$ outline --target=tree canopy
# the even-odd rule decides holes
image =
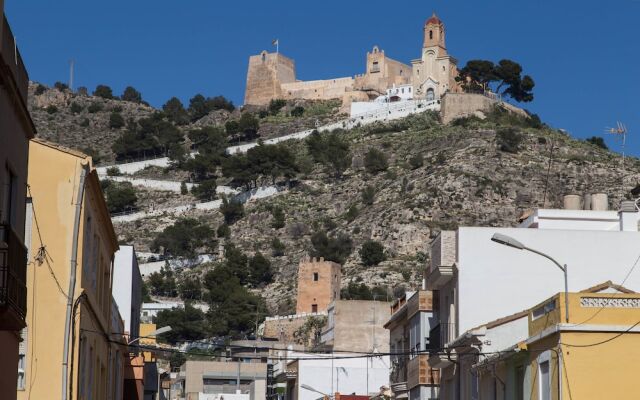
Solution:
[[[504,59],[495,64],[491,61],[485,60],[470,60],[463,68],[459,70],[459,74],[456,80],[462,83],[463,89],[469,92],[480,91],[490,88],[496,93],[507,95],[519,102],[528,102],[532,101],[534,97],[532,91],[535,85],[533,78],[528,75],[522,75],[522,66],[516,62],[508,59]]]
[[[164,253],[174,256],[193,257],[197,255],[199,249],[210,249],[215,239],[215,234],[209,226],[194,219],[190,218],[183,218],[178,220],[172,225],[165,228],[153,241],[151,247],[153,251],[164,250]]]
[[[306,140],[306,144],[309,152],[315,161],[331,169],[331,170],[336,177],[340,177],[351,164],[351,155],[349,143],[341,136],[339,131],[333,131],[327,134],[321,134],[315,130]]]
[[[142,101],[142,97],[141,93],[131,86],[127,86],[124,91],[121,97],[122,100],[136,103],[141,103]]]

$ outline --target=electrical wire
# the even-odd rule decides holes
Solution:
[[[605,340],[599,342],[588,344],[573,344],[563,343],[561,342],[560,344],[568,347],[583,348],[589,347],[593,347],[608,343],[618,338],[627,333],[630,333],[636,326],[640,325],[640,321],[639,321],[634,324],[624,331],[620,332],[614,336]]]

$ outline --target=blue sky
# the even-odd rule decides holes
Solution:
[[[212,96],[221,94],[242,105],[248,57],[264,49],[272,50],[271,39],[279,38],[281,52],[295,59],[299,79],[315,79],[348,76],[364,72],[365,53],[374,45],[381,46],[390,57],[406,62],[420,55],[423,22],[435,10],[446,24],[448,50],[463,65],[470,59],[514,59],[536,80],[535,101],[524,106],[555,127],[566,129],[575,137],[604,136],[604,128],[623,120],[630,130],[627,151],[640,156],[639,122],[640,65],[640,0],[580,1],[522,0],[467,0],[344,1],[326,0],[317,2],[295,1],[116,0],[104,1],[80,0],[5,0],[5,8],[32,80],[52,84],[56,81],[67,81],[69,59],[76,61],[76,85],[92,89],[99,83],[110,85],[118,95],[127,84],[136,87],[151,104],[158,107],[174,95],[186,102],[196,93]],[[607,135],[606,140],[610,147],[619,148],[615,140]]]

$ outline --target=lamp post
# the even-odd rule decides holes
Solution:
[[[566,264],[562,265],[550,256],[544,253],[526,246],[517,240],[507,235],[499,233],[495,233],[490,239],[494,242],[517,249],[521,250],[525,250],[539,255],[551,261],[562,271],[564,275],[565,296],[565,320],[567,324],[569,321],[569,315],[568,292],[568,283],[567,266]]]
[[[306,384],[301,384],[300,387],[307,390],[320,394],[328,398],[332,398],[332,396],[322,392]]]
[[[166,326],[161,328],[160,328],[153,331],[146,336],[144,337],[150,337],[160,335],[160,334],[168,332],[172,330],[171,326]],[[128,342],[127,345],[130,345],[142,339],[142,337],[138,337]]]

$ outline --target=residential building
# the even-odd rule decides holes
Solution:
[[[301,261],[298,268],[298,275],[296,309],[296,314],[307,313],[315,313],[325,311],[328,309],[329,304],[340,296],[341,266],[334,262],[326,261],[322,257],[318,258],[306,258]]]
[[[327,322],[321,334],[320,344],[336,352],[346,351],[357,352],[389,353],[389,331],[383,327],[390,314],[390,304],[383,301],[345,300],[336,300],[329,304]]]
[[[26,330],[27,296],[26,278],[27,264],[27,252],[25,241],[26,188],[29,156],[28,145],[29,141],[35,134],[35,128],[27,109],[28,76],[8,22],[4,14],[4,2],[0,0],[0,81],[0,352],[2,359],[0,366],[0,398],[10,400],[16,398],[16,385],[20,391],[26,386],[25,375],[26,368],[24,350],[21,344],[21,337],[27,334]]]
[[[112,260],[118,244],[96,171],[89,156],[76,151],[35,138],[30,144],[29,183],[32,206],[32,212],[26,226],[33,226],[28,234],[30,238],[30,256],[33,263],[27,274],[28,289],[35,291],[28,298],[28,327],[24,345],[26,349],[25,388],[18,392],[18,399],[42,399],[61,396],[64,400],[72,395],[75,399],[107,399],[109,391],[109,377],[113,374],[110,353],[112,349]]]
[[[420,290],[415,292],[408,292],[391,305],[391,315],[384,326],[390,333],[391,370],[390,371],[390,387],[396,399],[425,400],[438,398],[440,371],[429,366],[428,361],[428,351],[433,349],[429,337],[431,329],[438,324],[433,313],[433,296],[431,291]]]
[[[632,376],[637,369],[637,362],[640,357],[640,331],[636,327],[640,318],[640,294],[609,281],[580,292],[568,293],[568,321],[564,304],[565,293],[556,294],[528,310],[481,325],[466,332],[454,342],[457,362],[455,367],[451,366],[443,370],[441,399],[550,399],[577,398],[610,399],[636,398],[640,397],[640,389]]]
[[[263,363],[255,363],[215,361],[196,361],[188,360],[181,367],[174,385],[176,389],[175,398],[190,400],[211,400],[215,399],[242,400],[265,400],[267,364]],[[175,393],[172,389],[172,398]]]
[[[563,209],[559,210],[535,210],[517,228],[461,227],[455,232],[443,231],[431,243],[431,264],[426,277],[426,288],[434,291],[438,306],[435,312],[439,324],[432,333],[432,340],[443,346],[455,339],[459,334],[484,323],[526,309],[529,305],[564,289],[563,273],[552,262],[533,252],[511,248],[491,241],[492,236],[497,233],[514,238],[530,248],[547,254],[567,265],[569,290],[578,290],[612,278],[633,289],[640,288],[640,274],[626,275],[637,261],[640,236],[638,229],[638,213],[634,203],[623,203],[620,211]],[[442,362],[433,366],[439,368],[452,361],[442,356]]]
[[[111,340],[109,352],[109,361],[107,385],[107,395],[106,399],[111,400],[123,400],[124,369],[128,353],[126,349],[128,337],[122,333],[124,330],[124,323],[115,300],[112,296],[111,307]]]
[[[142,354],[144,362],[143,374],[144,392],[144,400],[156,400],[157,398],[160,387],[160,374],[157,362],[156,353],[148,348],[156,347],[157,343],[156,337],[152,336],[154,331],[156,331],[156,324],[150,324],[146,323],[140,325],[140,343],[143,348]]]
[[[138,266],[135,250],[133,246],[123,246],[121,245],[115,255],[113,266],[113,296],[117,303],[124,322],[124,333],[128,335],[129,341],[132,341],[139,337],[140,322],[142,302],[142,278]]]
[[[288,350],[281,351],[276,355],[279,359],[273,366],[274,379],[277,383],[277,390],[278,400],[315,400],[324,395],[329,395],[337,392],[344,393],[353,393],[367,395],[379,393],[381,387],[389,385],[389,374],[390,360],[388,355],[378,356],[367,356],[360,353],[350,353],[346,352],[334,353],[311,353],[302,351]]]

